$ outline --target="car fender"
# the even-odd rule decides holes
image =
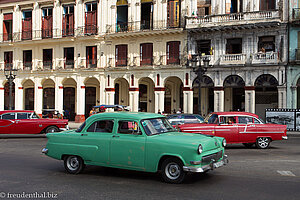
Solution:
[[[172,153],[162,153],[159,157],[156,167],[156,170],[154,171],[158,171],[160,169],[163,159],[161,158],[166,157],[175,157],[181,160],[184,166],[186,162],[185,161],[181,155]]]

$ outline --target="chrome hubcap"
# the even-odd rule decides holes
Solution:
[[[73,157],[68,157],[67,164],[68,168],[71,170],[77,170],[79,166],[79,162],[77,158],[78,157],[71,156]]]
[[[168,178],[173,180],[177,179],[180,175],[181,171],[180,170],[180,166],[176,163],[170,163],[166,166],[165,171],[165,173]]]
[[[262,148],[266,148],[267,147],[269,143],[269,139],[267,138],[259,138],[258,141],[259,146]]]

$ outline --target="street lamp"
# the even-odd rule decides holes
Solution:
[[[193,54],[195,55],[191,55],[191,57],[190,61],[191,65],[189,63],[189,65],[196,74],[197,75],[196,79],[198,82],[198,114],[202,115],[201,110],[201,84],[202,78],[206,71],[209,66],[209,62],[210,62],[209,58],[205,56],[203,57],[197,54]],[[203,67],[201,64],[201,60],[203,61],[204,65]]]
[[[7,81],[8,79],[9,85],[9,110],[12,110],[12,92],[13,80],[15,79],[17,71],[17,69],[13,69],[11,66],[6,68],[5,66],[4,73],[5,74]]]

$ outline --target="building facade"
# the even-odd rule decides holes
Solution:
[[[289,80],[287,83],[287,108],[299,109],[300,107],[300,50],[299,52],[300,46],[300,2],[297,0],[290,0],[289,5],[289,41],[289,64],[287,68],[287,79]]]
[[[190,69],[186,68],[187,52],[187,37],[184,28],[184,16],[188,15],[190,11],[190,1],[173,0],[158,1],[146,0],[100,0],[96,1],[86,0],[2,0],[0,6],[0,40],[0,70],[19,69],[13,84],[13,109],[23,109],[34,110],[41,116],[43,109],[55,109],[65,113],[70,120],[83,121],[87,116],[92,106],[102,104],[118,104],[130,106],[132,111],[143,111],[152,112],[163,111],[170,113],[180,108],[189,113],[193,113],[193,95]],[[8,109],[8,84],[4,74],[0,76],[0,110]]]
[[[216,111],[244,110],[249,112],[256,113],[263,118],[265,114],[265,108],[286,108],[286,80],[286,68],[288,61],[288,0],[213,0],[209,1],[205,0],[198,1],[193,1],[191,16],[187,16],[186,27],[188,34],[188,50],[190,54],[200,54],[202,58],[208,58],[210,61],[210,66],[207,71],[201,82],[202,92],[202,101],[201,105],[203,114],[206,114],[212,108]]]

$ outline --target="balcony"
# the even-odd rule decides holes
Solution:
[[[239,25],[253,23],[261,22],[265,22],[280,21],[280,12],[277,10],[273,11],[260,11],[250,12],[238,13],[228,14],[218,15],[196,16],[186,17],[186,28],[188,29],[197,28],[210,27],[222,25],[222,26],[231,25]]]
[[[252,64],[277,64],[279,61],[278,56],[278,52],[272,52],[260,53],[261,52],[252,54]]]
[[[152,21],[154,22],[148,21],[140,21],[123,23],[119,23],[112,25],[106,25],[106,33],[109,34],[127,32],[138,32],[154,30],[166,30],[171,29],[180,28],[184,27],[182,25],[178,25],[178,27],[170,26],[167,20],[160,20],[158,21]]]
[[[52,70],[52,65],[53,65],[52,61],[43,61],[43,69],[48,70]]]
[[[8,70],[13,69],[13,63],[5,63],[4,66],[4,70]]]
[[[29,71],[32,70],[32,62],[24,62],[23,65],[23,70]]]
[[[97,68],[97,59],[88,59],[86,64],[87,64],[86,68]]]
[[[67,69],[74,69],[74,60],[66,60],[64,63],[64,68]]]
[[[220,64],[222,65],[226,65],[230,64],[229,65],[233,64],[238,65],[244,65],[246,62],[246,54],[225,54],[220,56]]]

